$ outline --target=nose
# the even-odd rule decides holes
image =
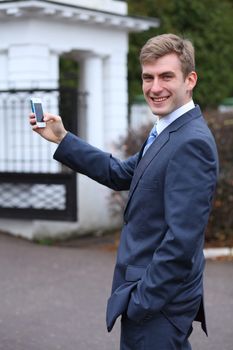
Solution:
[[[162,91],[162,87],[158,78],[154,78],[154,79],[151,86],[151,92],[155,93],[156,94],[160,93]]]

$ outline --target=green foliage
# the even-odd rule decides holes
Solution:
[[[43,237],[39,238],[35,238],[33,241],[34,243],[45,246],[51,246],[55,244],[55,239],[54,239],[50,237],[46,237],[42,238]]]
[[[220,171],[218,184],[212,212],[209,223],[206,235],[206,241],[216,241],[231,245],[233,240],[233,216],[232,216],[233,200],[233,140],[232,136],[233,132],[233,113],[220,113],[216,111],[205,112],[205,117],[215,137],[218,148],[220,167]]]
[[[136,2],[133,0],[128,0],[129,13],[132,15],[139,15],[159,18],[161,22],[161,26],[157,29],[152,29],[143,33],[130,34],[129,63],[129,92],[130,96],[129,100],[131,103],[135,95],[140,93],[141,89],[140,68],[138,58],[140,49],[147,39],[160,33],[170,32],[187,37],[193,42],[196,50],[196,66],[199,79],[197,88],[194,95],[195,101],[200,104],[202,108],[217,106],[224,98],[233,94],[233,65],[232,61],[233,53],[232,37],[233,31],[233,0],[191,0],[163,0],[159,1],[145,0],[142,2]]]
[[[78,66],[78,62],[68,57],[62,56],[61,55],[59,64],[60,78],[60,87],[71,88],[77,88],[78,80],[78,71],[79,73]]]

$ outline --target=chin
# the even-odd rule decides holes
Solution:
[[[169,110],[155,109],[151,109],[151,110],[153,114],[158,116],[161,117],[162,117],[170,113],[170,112]]]
[[[161,116],[168,115],[166,114],[170,113],[171,108],[168,108],[168,106],[160,106],[162,107],[151,105],[149,103],[149,106],[153,114]]]

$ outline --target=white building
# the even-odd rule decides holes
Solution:
[[[109,193],[108,189],[81,175],[75,175],[75,186],[67,188],[62,182],[62,176],[67,173],[52,157],[55,147],[31,132],[27,117],[30,109],[29,104],[30,93],[42,97],[45,109],[53,113],[59,113],[59,58],[65,54],[78,62],[80,69],[80,75],[78,83],[79,96],[85,95],[85,106],[79,101],[76,114],[71,117],[78,123],[77,133],[92,144],[107,151],[114,152],[113,142],[126,132],[127,124],[127,67],[128,33],[134,31],[142,31],[159,25],[158,20],[128,17],[126,2],[117,0],[54,0],[0,1],[0,118],[2,127],[0,131],[0,230],[31,238],[42,236],[51,236],[75,232],[79,233],[110,228],[114,223],[108,208]],[[66,208],[66,191],[73,195],[73,209]],[[67,211],[59,216],[59,212],[63,212],[64,208],[75,213],[67,216]]]

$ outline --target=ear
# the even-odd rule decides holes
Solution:
[[[197,73],[195,71],[191,71],[193,72],[190,72],[186,78],[187,90],[191,92],[194,88],[197,82]]]

